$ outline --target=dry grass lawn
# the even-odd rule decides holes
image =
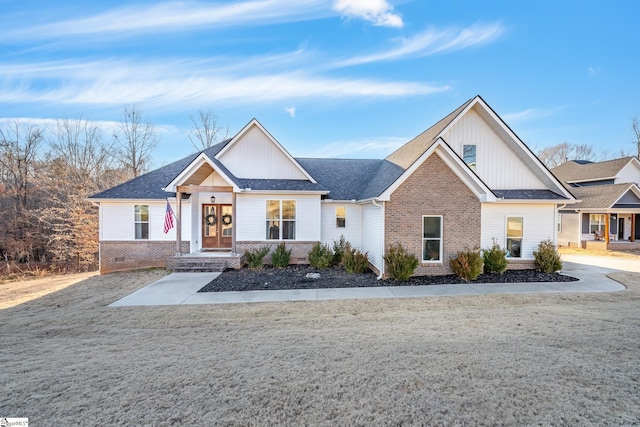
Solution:
[[[410,299],[158,307],[107,308],[108,304],[165,274],[162,270],[98,275],[44,296],[0,310],[0,382],[3,392],[0,401],[0,417],[28,417],[33,425],[441,425],[632,425],[640,422],[640,274],[617,273],[615,278],[629,287],[627,291],[606,294],[504,295]]]

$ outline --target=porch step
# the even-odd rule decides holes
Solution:
[[[219,257],[213,256],[200,257],[198,256],[175,256],[167,259],[167,269],[176,272],[222,272],[228,268],[241,268],[244,264],[244,257],[241,255],[228,255]]]

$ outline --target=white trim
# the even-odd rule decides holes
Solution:
[[[444,241],[443,230],[444,230],[443,223],[443,215],[422,215],[422,227],[421,250],[421,263],[426,264],[443,264],[443,251]],[[424,242],[427,240],[438,240],[435,238],[424,238],[424,222],[425,218],[438,218],[440,219],[439,256],[439,260],[424,260]]]
[[[177,175],[166,187],[162,188],[164,191],[171,192],[176,192],[177,186],[183,184],[185,180],[198,170],[197,169],[206,164],[207,164],[226,181],[229,185],[233,187],[235,193],[241,190],[239,188],[222,170],[221,171],[203,151]]]
[[[524,221],[524,215],[505,215],[505,220],[504,224],[505,228],[505,236],[504,247],[508,252],[507,243],[509,238],[508,233],[508,218],[520,218],[521,220],[522,227],[520,239],[520,257],[515,257],[507,254],[507,259],[511,259],[518,260],[527,259],[523,255],[523,244],[525,240],[525,234],[524,230],[525,226]],[[517,238],[516,236],[512,238]],[[555,229],[555,223],[554,226]]]
[[[334,225],[335,229],[342,229],[346,228],[347,220],[347,210],[346,206],[342,205],[337,205],[339,206],[335,206],[335,218]],[[338,219],[343,217],[344,221],[344,225],[342,226],[338,226]],[[344,211],[344,215],[339,217],[338,213],[338,209],[340,209],[341,207]]]
[[[278,141],[259,123],[257,119],[254,118],[246,125],[214,156],[218,160],[234,145],[240,140],[243,135],[248,132],[251,127],[255,126],[266,135],[269,140],[282,152],[295,167],[313,183],[317,183],[311,175],[300,165]]]

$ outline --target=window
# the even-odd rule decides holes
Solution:
[[[343,207],[336,207],[336,228],[345,228],[346,226],[346,207],[342,206]]]
[[[423,216],[423,254],[422,258],[423,262],[441,262],[442,258],[442,216]]]
[[[135,239],[145,240],[149,239],[149,205],[134,205],[134,217],[135,235]]]
[[[516,258],[521,258],[521,252],[523,236],[523,217],[507,217],[506,222],[506,243],[507,257]]]
[[[296,218],[296,202],[291,200],[266,200],[266,240],[295,240]]]
[[[589,225],[590,233],[594,233],[594,232],[599,230],[604,231],[605,227],[605,215],[603,214],[590,214],[589,219]]]
[[[463,145],[463,159],[464,161],[471,169],[475,171],[476,169],[476,145]]]

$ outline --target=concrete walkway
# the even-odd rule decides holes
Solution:
[[[495,284],[471,284],[408,286],[385,286],[370,288],[317,289],[198,293],[198,291],[221,273],[173,273],[111,304],[110,307],[192,304],[215,304],[282,301],[310,301],[344,299],[410,298],[418,297],[496,294],[557,293],[610,292],[625,290],[624,286],[606,277],[606,274],[622,270],[633,271],[640,266],[637,261],[616,264],[616,270],[600,266],[583,264],[584,260],[579,256],[577,262],[564,262],[562,273],[581,279],[574,282],[546,282]]]

